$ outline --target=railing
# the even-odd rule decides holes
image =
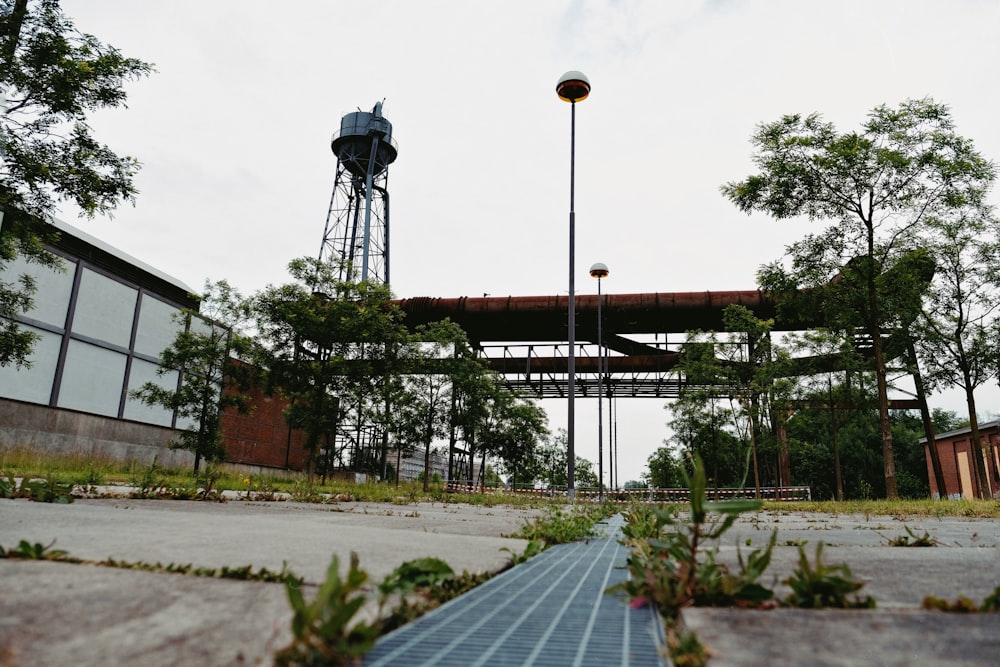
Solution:
[[[607,501],[621,503],[660,503],[689,502],[690,491],[686,488],[647,489],[605,490],[603,498]],[[513,493],[541,497],[566,497],[566,487],[530,488],[487,487],[460,482],[448,482],[447,487],[448,492],[475,494]],[[775,501],[811,501],[811,489],[807,486],[788,486],[786,487],[761,487],[759,499]],[[706,496],[710,500],[754,499],[757,495],[754,488],[721,488],[706,490]],[[599,490],[594,487],[578,488],[575,492],[576,500],[591,502],[598,502],[600,495]]]

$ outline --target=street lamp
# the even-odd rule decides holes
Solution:
[[[609,275],[608,266],[599,262],[592,265],[590,269],[590,276],[598,279],[597,324],[598,364],[598,389],[597,393],[598,403],[598,444],[599,456],[598,467],[599,485],[598,490],[599,500],[603,501],[604,492],[603,487],[603,411],[602,407],[603,397],[603,350],[601,300],[601,280]]]
[[[575,499],[575,413],[574,409],[575,387],[575,286],[574,274],[575,270],[575,215],[574,206],[575,184],[575,102],[586,99],[591,89],[590,81],[580,71],[568,71],[557,82],[556,91],[559,98],[571,104],[570,198],[569,221],[569,286],[568,309],[568,363],[567,370],[568,382],[567,387],[568,403],[567,446],[567,494],[570,500]]]

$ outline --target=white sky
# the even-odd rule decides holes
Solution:
[[[91,121],[99,139],[143,162],[137,205],[120,209],[112,220],[79,220],[67,206],[61,216],[69,222],[198,289],[208,280],[227,279],[245,293],[285,281],[288,260],[318,253],[337,163],[328,144],[343,115],[382,100],[400,150],[387,179],[392,202],[392,287],[397,297],[560,294],[567,291],[570,107],[556,98],[554,84],[566,70],[582,70],[593,84],[592,95],[577,108],[576,268],[578,293],[595,287],[586,270],[598,260],[611,267],[603,291],[618,293],[754,289],[756,268],[782,255],[785,244],[821,227],[742,214],[719,194],[719,185],[752,174],[749,139],[756,125],[790,113],[820,112],[842,130],[856,129],[873,106],[927,96],[950,105],[957,128],[989,159],[1000,159],[996,71],[1000,58],[1000,3],[983,0],[783,0],[632,1],[526,0],[344,2],[232,0],[63,0],[64,10],[81,29],[133,56],[154,63],[159,73],[129,85],[129,109],[99,114]],[[648,457],[668,435],[662,400],[619,401],[620,480],[638,479]],[[577,452],[596,462],[596,405],[577,400]],[[545,401],[552,429],[566,425],[565,402]],[[963,402],[943,397],[935,405],[960,411]]]

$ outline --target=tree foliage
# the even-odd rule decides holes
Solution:
[[[124,83],[152,73],[152,66],[140,60],[123,56],[118,50],[81,31],[63,13],[58,0],[3,0],[0,4],[0,38],[3,58],[0,62],[0,87],[3,95],[0,146],[5,159],[0,176],[3,209],[12,207],[41,218],[51,213],[56,201],[70,199],[86,214],[110,213],[121,201],[134,199],[136,191],[131,181],[139,166],[135,158],[119,156],[95,139],[86,121],[87,114],[100,109],[123,107],[127,99]]]
[[[340,281],[338,267],[312,258],[304,258],[291,261],[288,268],[293,282],[278,286],[269,286],[253,298],[258,344],[255,355],[256,365],[263,370],[265,389],[285,396],[290,401],[286,416],[290,426],[304,431],[310,472],[321,445],[326,450],[335,443],[338,430],[348,439],[356,431],[347,424],[377,421],[380,417],[385,395],[385,380],[399,374],[399,351],[409,342],[401,311],[389,302],[391,295],[388,286]]]
[[[555,433],[548,432],[541,437],[533,451],[532,456],[526,459],[518,474],[518,485],[531,485],[537,482],[551,488],[566,488],[568,479],[567,436],[566,430],[561,428]],[[598,483],[593,463],[589,459],[576,455],[575,460],[575,481],[578,488],[596,488]]]
[[[499,460],[503,470],[508,476],[508,482],[513,485],[531,484],[536,480],[537,447],[548,433],[546,412],[533,402],[519,397],[500,386],[489,403],[488,418],[479,430],[479,443],[482,449]]]
[[[914,335],[926,382],[932,388],[958,388],[965,394],[972,439],[981,454],[971,459],[981,497],[989,497],[990,476],[996,489],[1000,482],[1000,472],[979,435],[975,392],[978,387],[996,380],[1000,371],[1000,336],[1000,269],[1000,223],[991,210],[979,207],[972,209],[960,209],[947,216],[930,218],[924,236],[937,268],[934,282],[928,292],[925,305],[914,327]]]
[[[880,106],[872,110],[860,131],[840,133],[818,115],[788,115],[776,122],[760,125],[751,140],[759,172],[739,181],[722,185],[722,193],[745,212],[761,211],[780,219],[799,217],[830,222],[829,228],[789,247],[790,269],[776,263],[764,269],[765,281],[792,289],[824,287],[841,275],[850,288],[848,302],[828,300],[829,312],[841,315],[841,321],[853,315],[871,342],[876,375],[884,476],[887,496],[898,497],[888,404],[884,330],[899,325],[903,313],[891,298],[894,282],[879,279],[919,246],[915,237],[930,216],[942,216],[960,208],[982,206],[995,176],[994,166],[977,152],[970,141],[956,134],[947,106],[925,99],[905,101],[896,108]]]
[[[406,365],[406,375],[402,378],[400,390],[396,395],[391,420],[391,428],[396,434],[397,446],[410,451],[417,445],[424,446],[424,488],[428,488],[431,448],[433,441],[450,436],[450,427],[460,421],[456,414],[459,387],[469,388],[476,385],[476,379],[486,374],[487,370],[474,354],[462,329],[456,323],[447,320],[419,326],[402,352]]]
[[[175,412],[179,419],[192,421],[170,445],[175,448],[189,450],[195,455],[194,470],[197,474],[201,459],[211,462],[224,458],[221,423],[222,412],[230,408],[246,413],[250,408],[250,401],[244,392],[247,382],[247,367],[238,365],[238,359],[249,354],[251,343],[240,331],[248,316],[245,299],[225,281],[206,285],[199,311],[183,310],[178,319],[181,326],[172,342],[161,354],[158,375],[180,372],[180,383],[176,388],[168,388],[154,382],[147,382],[132,395],[151,405],[158,405]]]
[[[673,448],[666,446],[661,446],[647,459],[647,474],[643,477],[648,485],[657,488],[679,488],[685,486],[685,467]],[[629,488],[627,483],[625,488]]]
[[[91,35],[79,31],[61,11],[58,0],[0,0],[0,213],[0,270],[16,257],[50,266],[59,266],[56,257],[45,250],[44,242],[53,230],[45,223],[59,201],[73,201],[85,215],[108,214],[121,202],[134,200],[136,193],[132,180],[140,165],[134,158],[118,155],[94,138],[86,116],[95,110],[125,106],[124,82],[150,74],[152,65],[123,55]],[[35,284],[25,275],[10,281],[0,281],[0,365],[24,365],[36,336],[17,327],[16,318],[31,307]]]

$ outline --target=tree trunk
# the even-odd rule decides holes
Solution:
[[[8,20],[10,27],[9,37],[7,43],[3,45],[3,59],[5,63],[13,64],[19,42],[19,39],[22,26],[27,14],[27,0],[16,0]]]
[[[843,487],[838,426],[832,386],[832,378],[828,378],[828,397],[830,413],[832,442],[833,446],[836,490],[836,501],[843,501],[844,498]]]
[[[883,343],[880,330],[877,326],[874,331],[875,335],[873,341],[875,355],[879,418],[881,436],[884,473],[887,499],[894,500],[899,498],[895,469],[891,424],[889,416],[888,389],[887,375],[884,356]]]
[[[971,385],[966,383],[966,395],[970,425],[971,456],[979,484],[978,497],[988,499],[993,496],[987,471],[987,460],[986,449],[982,446],[975,406],[974,394]]]
[[[750,428],[750,433],[752,453],[755,490],[755,499],[761,499],[760,480],[760,473],[758,459],[758,452],[757,447],[758,443],[759,425],[758,415],[759,409],[759,397],[755,394],[751,395]]]
[[[454,478],[454,456],[457,439],[456,432],[457,428],[456,424],[457,420],[456,414],[457,406],[457,392],[453,390],[452,392],[450,414],[449,448],[448,453],[447,476],[446,482],[451,482]]]
[[[926,390],[922,377],[912,337],[908,337],[908,348],[913,366],[912,378],[913,377],[927,444],[928,450],[939,498],[946,501],[949,497],[939,453],[936,444],[936,435],[927,401]]]

